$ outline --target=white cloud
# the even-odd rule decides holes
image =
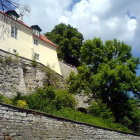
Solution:
[[[29,3],[32,7],[32,11],[30,15],[25,18],[25,20],[28,24],[32,25],[33,24],[37,24],[41,26],[43,30],[43,32],[51,31],[51,30],[55,25],[60,23],[62,22],[68,24],[70,24],[75,27],[82,33],[83,33],[85,39],[91,39],[96,36],[96,37],[100,37],[104,40],[116,38],[120,40],[122,40],[128,43],[133,46],[133,51],[135,52],[139,51],[140,54],[140,51],[139,46],[140,42],[139,38],[140,34],[140,20],[139,16],[140,8],[139,10],[140,1],[136,0],[135,1],[131,0],[82,0],[74,5],[71,11],[69,7],[74,0],[41,0],[43,1],[37,0],[30,0]]]
[[[63,13],[63,12],[67,10],[69,6],[72,1],[73,0],[56,0],[58,1],[54,0],[32,0],[27,2],[30,4],[31,8],[31,13],[27,16],[24,18],[24,21],[30,25],[37,24],[41,26],[44,32],[49,31],[57,24],[58,24],[58,21],[61,15],[62,17]]]

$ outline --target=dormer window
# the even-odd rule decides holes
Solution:
[[[15,20],[17,20],[17,17],[13,15],[10,16]]]
[[[40,27],[38,25],[34,25],[30,27],[33,29],[33,34],[37,36],[40,36],[40,32],[42,31]]]
[[[33,29],[33,34],[34,34],[38,36],[40,36],[40,32],[36,30]]]
[[[12,19],[16,20],[20,17],[16,11],[14,10],[10,10],[5,13],[10,16]]]

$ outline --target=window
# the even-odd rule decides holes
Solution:
[[[17,27],[13,26],[11,26],[11,37],[18,39],[17,38],[18,31]]]
[[[34,39],[34,45],[38,45],[38,40],[36,39]]]
[[[35,53],[35,59],[38,60],[39,60],[39,54]]]
[[[33,30],[33,34],[34,34],[38,36],[40,36],[40,32],[36,30]]]
[[[13,15],[10,16],[15,20],[17,20],[17,17]]]

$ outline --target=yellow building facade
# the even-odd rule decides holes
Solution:
[[[54,71],[61,75],[61,72],[58,59],[56,50],[57,48],[57,46],[52,42],[45,37],[40,34],[41,29],[36,25],[30,27],[28,26],[20,20],[18,20],[18,14],[14,11],[9,11],[6,13],[0,12],[0,49],[14,54],[14,53],[18,54],[23,57],[31,60],[35,59],[36,61],[41,63],[45,65],[45,66],[49,65]]]

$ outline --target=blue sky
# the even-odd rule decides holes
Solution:
[[[11,4],[7,1],[3,0],[0,1],[5,5],[3,7],[1,3],[0,4],[0,9],[6,11],[14,8],[13,5],[9,5]],[[5,8],[5,6],[6,6],[6,7]]]
[[[71,25],[76,28],[83,34],[85,39],[91,39],[95,37],[100,37],[103,41],[108,40],[114,39],[115,38],[119,40],[123,41],[132,47],[133,56],[140,57],[140,13],[140,0],[20,0],[21,3],[25,4],[29,4],[31,8],[31,13],[25,16],[24,15],[24,20],[27,24],[32,25],[37,24],[43,29],[43,33],[51,31],[54,27],[56,25],[60,23],[70,24]],[[140,69],[138,74],[140,75]]]
[[[75,5],[76,4],[80,2],[80,0],[72,0],[71,4],[69,8],[69,10],[73,10],[72,9]]]

